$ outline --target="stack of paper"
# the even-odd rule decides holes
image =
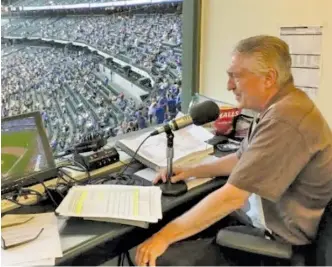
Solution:
[[[161,191],[159,187],[153,187],[117,185],[89,185],[87,186],[76,186],[71,189],[56,211],[59,215],[71,217],[80,217],[91,220],[104,221],[126,224],[147,228],[149,223],[155,223],[162,218],[161,199]]]
[[[1,225],[2,229],[2,237],[7,247],[13,244],[22,243],[27,240],[31,240],[37,236],[39,232],[41,234],[34,240],[21,245],[6,249],[2,249],[1,256],[1,266],[25,266],[48,265],[55,265],[55,258],[63,256],[61,247],[59,234],[58,230],[57,219],[54,213],[44,213],[42,214],[10,215],[5,215],[2,219]]]
[[[165,168],[167,165],[167,139],[166,134],[160,134],[149,138],[141,147],[137,153],[136,152],[137,148],[141,145],[142,141],[151,133],[146,133],[139,136],[126,137],[116,142],[116,146],[117,146],[129,155],[134,156],[139,161],[150,168],[157,170],[160,168]],[[205,152],[213,153],[213,146],[205,142],[212,138],[213,134],[208,131],[203,127],[194,125],[191,125],[174,132],[174,156],[173,160],[174,164],[178,164],[182,161],[188,158],[194,158]]]

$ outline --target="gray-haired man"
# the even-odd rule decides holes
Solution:
[[[229,175],[228,182],[221,188],[211,193],[190,210],[167,225],[138,247],[135,261],[139,265],[156,265],[157,257],[167,258],[167,249],[171,244],[195,235],[231,213],[243,207],[252,195],[258,196],[264,211],[266,230],[279,239],[294,245],[308,245],[315,237],[318,225],[325,208],[332,197],[332,135],[329,127],[317,108],[304,92],[294,87],[291,71],[291,58],[287,44],[278,38],[270,36],[255,36],[240,41],[234,49],[231,65],[228,70],[228,90],[233,92],[240,107],[256,111],[260,114],[255,126],[242,144],[238,152],[227,156],[212,164],[186,168],[181,166],[175,170],[173,181],[183,180],[192,176],[199,178]],[[173,262],[167,262],[163,264],[178,265],[176,257],[172,257]],[[181,248],[181,243],[176,243],[177,251],[186,251],[185,247]],[[182,260],[182,265],[198,263],[188,259],[187,263]],[[165,174],[161,173],[155,180],[165,179]],[[190,256],[195,259],[195,251]],[[207,265],[215,265],[213,261]],[[200,266],[206,264],[199,261]]]

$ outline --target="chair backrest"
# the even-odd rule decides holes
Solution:
[[[327,266],[332,266],[332,199],[326,208],[321,220],[317,235],[317,238],[315,242],[315,247],[314,256],[315,260],[314,265]]]

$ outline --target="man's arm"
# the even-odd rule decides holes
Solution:
[[[232,153],[219,159],[214,162],[209,164],[199,165],[195,167],[194,167],[189,171],[197,178],[204,178],[208,177],[225,176],[229,176],[235,166],[239,160],[239,159],[236,153]]]
[[[217,176],[229,176],[235,166],[239,160],[237,153],[233,153],[219,159],[212,163],[208,164],[203,164],[192,167],[193,166],[185,167],[174,167],[172,171],[176,174],[171,178],[172,183],[184,180],[190,177],[203,178],[213,178]],[[154,181],[155,184],[161,179],[166,183],[167,170],[165,169],[158,174]]]
[[[216,222],[244,205],[248,199],[251,193],[240,189],[230,184],[226,184],[226,185],[210,194],[187,212],[171,222],[138,247],[136,258],[136,263],[141,266],[155,266],[157,257],[164,253],[168,246],[178,241],[189,237],[207,228]]]
[[[167,225],[159,232],[157,234],[166,240],[170,244],[189,237],[200,232],[231,213],[236,210],[244,206],[250,195],[250,193],[240,189],[230,184],[226,184],[225,186],[210,194],[191,209],[190,210]]]

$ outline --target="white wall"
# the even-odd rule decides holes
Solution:
[[[279,0],[275,1],[259,0],[202,0],[202,7],[201,60],[200,89],[200,93],[210,97],[215,98],[228,103],[235,104],[235,100],[232,93],[227,92],[226,87],[227,79],[226,70],[230,60],[230,54],[234,46],[240,39],[259,34],[266,34],[279,36],[279,30],[281,26],[323,26],[323,40],[321,70],[321,82],[319,92],[315,101],[332,128],[332,0]]]

